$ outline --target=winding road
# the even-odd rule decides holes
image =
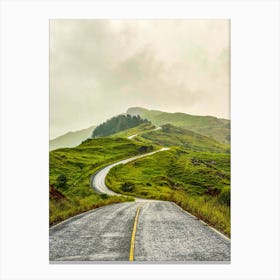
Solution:
[[[50,228],[49,241],[50,253],[49,258],[51,263],[72,262],[111,262],[122,261],[177,262],[230,262],[230,240],[222,234],[171,202],[141,199],[137,198],[135,202],[128,202],[106,206],[78,215]],[[110,195],[119,195],[108,189],[105,183],[105,178],[111,168],[119,164],[124,164],[137,159],[167,150],[167,147],[160,150],[123,160],[105,167],[92,177],[91,184],[96,191]]]
[[[134,134],[132,135],[127,137],[128,139],[132,139],[140,134]],[[157,127],[151,131],[154,131],[162,129],[163,128],[159,126]],[[148,131],[143,131],[140,135],[146,132]]]
[[[171,148],[163,148],[159,150],[158,150],[148,153],[136,156],[123,160],[117,162],[106,167],[102,169],[94,175],[92,176],[91,181],[91,185],[97,192],[106,194],[111,195],[121,195],[112,191],[106,186],[105,181],[106,176],[109,172],[114,166],[127,163],[135,160],[141,158],[152,155],[159,152],[168,150]],[[136,200],[144,200],[146,199],[142,199],[136,198]]]

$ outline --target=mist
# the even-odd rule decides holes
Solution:
[[[171,112],[181,112],[197,115],[209,115],[229,119],[230,85],[230,20],[50,20],[50,139],[54,138],[67,132],[83,129],[92,125],[96,125],[115,115],[126,112],[129,107],[141,107]]]

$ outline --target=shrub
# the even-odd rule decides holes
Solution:
[[[66,189],[67,185],[67,178],[66,176],[62,174],[63,175],[60,175],[57,177],[56,184],[57,189]]]
[[[108,198],[108,195],[104,193],[104,194],[99,195],[101,196],[101,200],[102,198],[103,200]]]
[[[134,184],[130,182],[126,182],[122,184],[121,189],[123,192],[133,192],[134,190]]]

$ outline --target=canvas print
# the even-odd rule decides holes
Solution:
[[[50,57],[49,76],[50,87],[49,192],[49,263],[126,263],[206,263],[230,263],[230,256],[230,94],[230,21],[226,19],[132,19],[128,20],[114,19],[51,19],[49,25],[49,53]]]

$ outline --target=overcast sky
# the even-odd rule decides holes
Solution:
[[[96,125],[117,114],[123,113],[130,107],[141,107],[171,112],[182,112],[198,115],[211,115],[224,118],[229,118],[229,58],[230,54],[229,25],[229,20],[50,20],[50,139],[68,132],[86,128],[92,125]]]

